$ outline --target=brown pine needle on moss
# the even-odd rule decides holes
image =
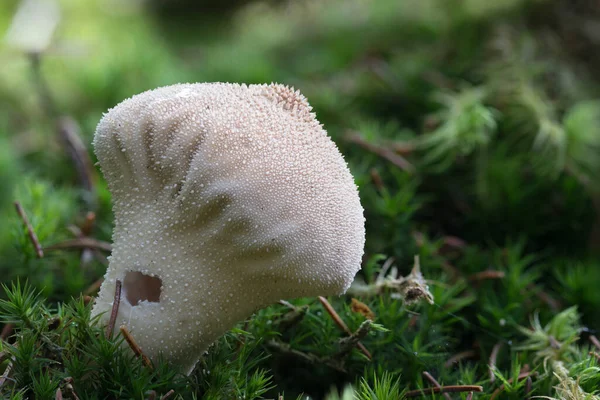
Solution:
[[[353,333],[347,326],[328,301],[328,300],[321,296],[317,297],[325,309],[332,318],[338,327],[343,331],[349,335],[353,335]],[[360,350],[369,360],[372,359],[372,355],[361,342],[357,342],[356,346],[360,349]]]
[[[121,299],[121,280],[116,280],[114,299],[110,317],[109,322],[107,326],[106,333],[106,337],[108,338],[112,335],[114,328],[116,320]]]
[[[346,140],[350,142],[358,145],[364,149],[388,161],[402,170],[413,174],[416,168],[408,161],[406,159],[389,148],[382,146],[376,145],[365,140],[359,133],[354,132],[346,135]]]
[[[110,243],[87,237],[78,238],[69,240],[49,246],[44,249],[47,251],[57,250],[74,249],[95,249],[102,250],[108,252],[112,252],[112,247]]]
[[[423,375],[424,377],[437,388],[441,388],[442,387],[439,383],[429,372],[425,371],[424,370]],[[452,399],[450,395],[447,393],[443,393],[443,395],[447,400],[451,400]]]
[[[505,277],[505,271],[487,270],[486,271],[482,271],[474,274],[468,277],[469,281],[475,282],[479,282],[484,280],[497,279],[501,279]]]
[[[488,364],[490,379],[490,383],[494,383],[496,378],[494,373],[495,367],[496,369],[497,357],[499,352],[503,345],[503,342],[499,342],[494,345],[494,346],[490,355],[489,364]]]
[[[143,352],[131,334],[128,330],[126,326],[122,325],[120,328],[121,333],[130,347],[133,351],[135,355],[141,358],[144,365],[148,368],[153,369],[152,364],[150,360]]]
[[[39,242],[37,235],[36,235],[32,226],[24,210],[19,202],[14,202],[15,207],[18,214],[22,220],[27,230],[28,235],[35,249],[36,254],[38,258],[44,258],[44,253],[42,247]]]
[[[14,328],[14,324],[10,323],[6,323],[8,324],[5,324],[0,334],[0,339],[2,340],[6,340],[12,333]]]
[[[423,396],[423,397],[435,394],[446,393],[474,392],[483,392],[483,387],[476,385],[452,385],[450,386],[436,387],[424,389],[420,389],[409,391],[404,394],[405,397],[416,397]]]
[[[590,335],[589,339],[596,348],[600,350],[600,340],[594,335]]]

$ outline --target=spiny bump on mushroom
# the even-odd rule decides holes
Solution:
[[[95,134],[94,149],[112,195],[115,218],[113,254],[93,312],[108,318],[117,279],[124,282],[125,295],[119,308],[117,325],[126,324],[146,354],[155,361],[161,352],[164,358],[189,373],[205,349],[219,336],[258,309],[284,298],[341,294],[348,288],[360,267],[365,237],[363,212],[352,176],[340,152],[317,120],[304,96],[294,89],[281,85],[245,85],[218,83],[172,85],[145,92],[124,101],[104,115]]]

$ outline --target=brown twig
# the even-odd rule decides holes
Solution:
[[[57,130],[65,148],[72,161],[79,176],[80,181],[85,190],[91,192],[94,190],[95,175],[95,170],[91,159],[84,143],[81,137],[79,125],[72,117],[65,116],[58,119],[57,126]]]
[[[352,143],[354,143],[388,161],[399,168],[407,172],[413,173],[415,171],[415,167],[403,157],[387,147],[380,146],[367,142],[359,133],[353,133],[346,135],[346,140]]]
[[[488,364],[490,379],[490,383],[494,383],[496,378],[494,372],[495,367],[496,369],[497,357],[499,352],[503,345],[503,342],[499,342],[494,345],[494,346],[490,355],[489,364]]]
[[[169,390],[166,394],[162,396],[160,400],[166,400],[170,398],[175,392],[172,388],[171,390]]]
[[[55,250],[72,249],[94,249],[103,250],[107,252],[112,252],[112,247],[110,243],[98,240],[94,238],[86,237],[79,238],[68,240],[49,246],[44,249],[47,251]]]
[[[590,342],[598,349],[600,350],[600,340],[594,335],[590,335],[589,338]]]
[[[150,360],[143,352],[140,346],[138,345],[126,326],[122,325],[120,328],[120,331],[128,344],[133,351],[136,356],[141,358],[144,365],[150,369],[154,369]]]
[[[529,394],[532,390],[532,379],[530,375],[528,378],[527,376],[527,380],[525,388],[525,393],[528,397],[526,398],[529,399]]]
[[[472,358],[476,356],[477,356],[477,352],[474,350],[468,350],[458,353],[451,357],[446,361],[445,366],[447,368],[452,366],[452,364],[457,363],[463,360],[464,359]]]
[[[5,324],[0,334],[0,340],[1,340],[5,341],[10,335],[12,332],[14,328],[14,324],[10,323],[6,323],[8,324]]]
[[[491,270],[485,270],[487,271],[483,271],[470,275],[468,278],[469,281],[474,282],[479,282],[484,280],[497,279],[501,279],[505,277],[505,272],[503,271]]]
[[[483,392],[483,387],[476,385],[451,385],[453,386],[436,387],[424,389],[420,389],[409,391],[404,394],[405,397],[409,397],[428,396],[433,394],[446,393],[472,392]]]
[[[473,396],[473,392],[469,392],[467,395],[466,400],[472,400]]]
[[[371,179],[373,183],[378,191],[382,191],[383,190],[385,186],[382,178],[376,168],[371,168],[369,171]]]
[[[431,384],[433,384],[436,388],[440,388],[442,387],[439,383],[429,372],[425,371],[424,370],[423,375]],[[452,400],[451,396],[447,393],[443,393],[443,395],[446,399],[451,400]]]
[[[55,400],[63,400],[63,397],[62,392],[60,388],[59,387],[56,391],[55,396]]]
[[[106,331],[106,337],[109,338],[111,337],[113,332],[116,321],[117,316],[121,298],[121,281],[117,279],[116,281],[114,299],[110,317],[108,325]]]
[[[44,254],[42,248],[30,222],[27,216],[20,203],[18,201],[14,203],[15,207],[18,214],[22,220],[27,230],[30,240],[35,248],[36,254],[38,258],[43,258]]]
[[[317,297],[325,309],[332,318],[338,327],[343,331],[349,335],[353,335],[353,333],[347,326],[331,305],[328,300],[321,296]],[[360,341],[356,345],[361,351],[369,360],[372,359],[372,355]]]
[[[73,118],[67,116],[59,117],[60,112],[46,79],[45,78],[41,68],[42,58],[42,53],[31,53],[30,58],[34,84],[41,102],[42,108],[49,118],[56,121],[56,130],[65,150],[73,162],[77,171],[83,187],[89,192],[93,191],[95,176],[95,170],[91,159],[87,151],[85,144],[81,138],[79,126]]]

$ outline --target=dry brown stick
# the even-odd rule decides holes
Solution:
[[[491,270],[485,270],[487,271],[483,271],[470,275],[467,280],[474,282],[478,282],[483,280],[496,279],[501,279],[505,277],[505,272],[503,271]]]
[[[466,400],[472,400],[473,396],[473,392],[469,392],[467,395]]]
[[[317,297],[325,309],[332,318],[338,327],[343,331],[349,335],[352,335],[353,333],[347,326],[328,301],[328,300],[321,296]],[[369,360],[372,359],[372,355],[360,341],[356,345],[361,351]]]
[[[137,343],[125,325],[120,326],[120,331],[128,344],[133,351],[136,356],[141,358],[144,365],[150,369],[154,369],[150,360],[143,352],[141,348]]]
[[[43,258],[44,254],[42,248],[30,222],[27,216],[20,203],[18,201],[14,203],[15,207],[18,214],[22,220],[27,230],[30,239],[35,249],[38,258]]]
[[[530,375],[528,378],[527,376],[527,380],[525,388],[525,394],[528,396],[527,399],[531,398],[529,396],[529,395],[532,390],[532,379]]]
[[[175,392],[172,388],[171,390],[169,390],[166,394],[162,396],[160,400],[166,400],[170,398]]]
[[[6,323],[8,324],[5,324],[0,334],[0,340],[5,340],[9,337],[12,332],[14,328],[14,324],[10,323]]]
[[[92,232],[96,218],[96,214],[92,211],[88,211],[86,214],[85,219],[81,226],[81,234],[84,236],[90,236]]]
[[[376,168],[371,168],[369,171],[371,179],[373,183],[378,191],[382,191],[385,187],[383,180]]]
[[[433,384],[436,388],[440,388],[442,387],[439,383],[429,372],[425,371],[424,370],[423,375],[431,384]],[[443,393],[443,395],[446,399],[451,400],[452,400],[451,396],[447,393]]]
[[[590,334],[589,339],[596,348],[600,350],[600,341],[595,335],[591,335]]]
[[[49,246],[44,249],[47,251],[53,250],[74,249],[94,249],[103,250],[108,252],[112,252],[112,246],[110,243],[98,240],[93,238],[86,237],[79,238],[68,240]]]
[[[94,188],[95,178],[95,170],[91,159],[84,143],[81,138],[80,127],[74,119],[68,116],[64,116],[58,119],[57,125],[57,129],[66,151],[72,160],[82,185],[87,191],[92,192]]]
[[[451,386],[435,387],[424,389],[420,389],[409,391],[404,394],[405,397],[409,397],[428,396],[432,394],[447,393],[472,392],[483,392],[483,387],[476,385],[453,385]]]
[[[406,159],[389,148],[377,145],[370,143],[363,138],[359,133],[353,133],[346,136],[346,138],[349,142],[354,143],[360,146],[366,150],[373,153],[386,160],[390,162],[399,168],[403,170],[411,173],[415,171],[415,167],[408,161]]]
[[[114,299],[110,317],[108,325],[106,331],[106,337],[109,338],[111,337],[113,332],[116,321],[117,316],[121,298],[121,281],[117,279],[116,281]]]
[[[494,346],[490,355],[489,363],[488,365],[490,378],[490,382],[493,383],[495,382],[495,378],[494,369],[496,368],[497,358],[499,352],[504,343],[500,342],[499,342],[494,345]]]
[[[62,392],[60,388],[59,387],[56,391],[55,396],[55,400],[63,400],[63,397]]]
[[[451,364],[457,363],[463,360],[464,359],[475,357],[478,353],[474,350],[467,350],[456,354],[448,359],[445,364],[445,367],[449,367],[453,365]]]

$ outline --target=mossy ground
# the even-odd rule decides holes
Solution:
[[[184,2],[168,7],[162,1],[136,2],[61,0],[62,18],[50,47],[38,57],[27,56],[4,42],[0,80],[0,274],[6,286],[0,309],[4,329],[0,349],[0,395],[10,398],[78,398],[226,398],[396,399],[420,395],[415,390],[434,387],[430,377],[459,391],[450,397],[473,398],[521,399],[539,395],[562,399],[598,399],[600,344],[593,343],[600,325],[600,120],[597,25],[600,11],[592,1],[505,0],[492,2],[477,0],[338,0],[298,2],[230,2],[211,11],[187,12]],[[93,295],[95,282],[103,275],[112,226],[110,195],[95,167],[90,143],[101,113],[134,93],[176,82],[283,82],[302,90],[346,158],[359,186],[367,223],[366,257],[359,278],[373,289],[372,296],[353,294],[328,301],[372,356],[371,360],[349,341],[318,299],[301,299],[262,310],[217,341],[190,377],[180,376],[161,363],[149,369],[122,342],[121,334],[106,340],[103,328],[92,324],[84,295]],[[434,300],[407,304],[405,291],[394,289],[374,290],[382,271],[407,276],[417,255]],[[22,206],[44,251],[40,259],[20,216],[13,209],[15,200]],[[19,2],[6,0],[0,4],[0,26],[4,32]],[[365,305],[374,315],[374,324],[365,323]]]

